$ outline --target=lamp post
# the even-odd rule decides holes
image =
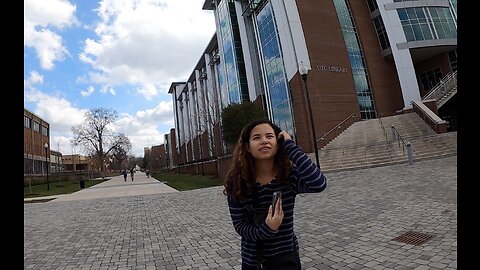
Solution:
[[[310,117],[311,126],[313,138],[314,148],[317,166],[320,168],[319,156],[318,151],[317,142],[314,123],[309,94],[307,83],[308,68],[301,61],[301,64],[299,68],[299,72],[301,75],[302,79],[304,82],[308,108]]]
[[[50,190],[49,183],[49,175],[48,170],[49,172],[48,156],[48,145],[49,147],[48,143],[45,143],[44,145],[46,156],[46,172],[47,186],[47,190]]]

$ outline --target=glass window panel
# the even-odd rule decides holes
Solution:
[[[429,40],[433,39],[430,29],[427,24],[421,24],[420,26],[424,36],[425,40]]]
[[[412,25],[403,25],[403,28],[407,41],[414,41],[415,39],[415,38],[412,27],[410,26]]]
[[[401,21],[405,21],[409,18],[408,17],[407,13],[405,9],[398,9],[397,11],[400,19]]]
[[[412,26],[415,38],[415,40],[424,40],[423,34],[421,29],[419,25],[416,24],[412,25]]]

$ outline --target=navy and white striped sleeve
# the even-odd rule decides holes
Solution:
[[[261,240],[271,238],[275,235],[276,231],[271,230],[268,226],[264,220],[261,225],[257,227],[249,222],[248,211],[246,210],[247,204],[232,200],[233,199],[228,198],[227,200],[232,221],[234,228],[239,235],[243,238],[250,240]]]
[[[285,140],[284,145],[285,152],[290,160],[293,162],[296,168],[293,169],[291,175],[293,184],[296,192],[299,193],[310,193],[319,192],[323,191],[326,187],[326,178],[319,168],[315,164],[302,150],[293,140]]]

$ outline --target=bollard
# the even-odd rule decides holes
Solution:
[[[391,126],[392,136],[392,142],[395,142],[396,140],[396,134],[395,130],[394,125]]]
[[[413,150],[411,145],[410,142],[407,142],[406,147],[407,145],[407,152],[409,165],[412,165],[413,163]]]

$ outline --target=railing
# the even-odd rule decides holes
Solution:
[[[326,145],[326,144],[332,140],[342,132],[349,126],[353,123],[356,122],[357,114],[353,113],[347,117],[329,131],[327,132],[317,140],[318,145],[319,149],[320,149]],[[351,123],[347,123],[348,120],[353,120]]]
[[[383,114],[383,112],[378,119],[380,123],[382,129],[385,137],[385,141],[387,141],[388,140],[387,135],[387,133],[382,120]]]
[[[423,119],[427,125],[428,125],[438,134],[447,132],[447,122],[439,117],[426,106],[423,102],[419,101],[412,101],[411,103],[412,105],[413,111]]]
[[[456,71],[452,73],[448,73],[444,78],[440,80],[440,82],[423,97],[422,100],[433,99],[434,99],[438,102],[451,90],[455,87],[457,86],[457,71]]]
[[[398,141],[398,145],[399,148],[402,147],[403,154],[405,155],[405,147],[407,150],[409,166],[413,164],[413,149],[410,143],[410,142],[405,143],[405,142],[396,128],[395,128],[393,124],[391,127],[392,135],[392,140],[393,142]]]

